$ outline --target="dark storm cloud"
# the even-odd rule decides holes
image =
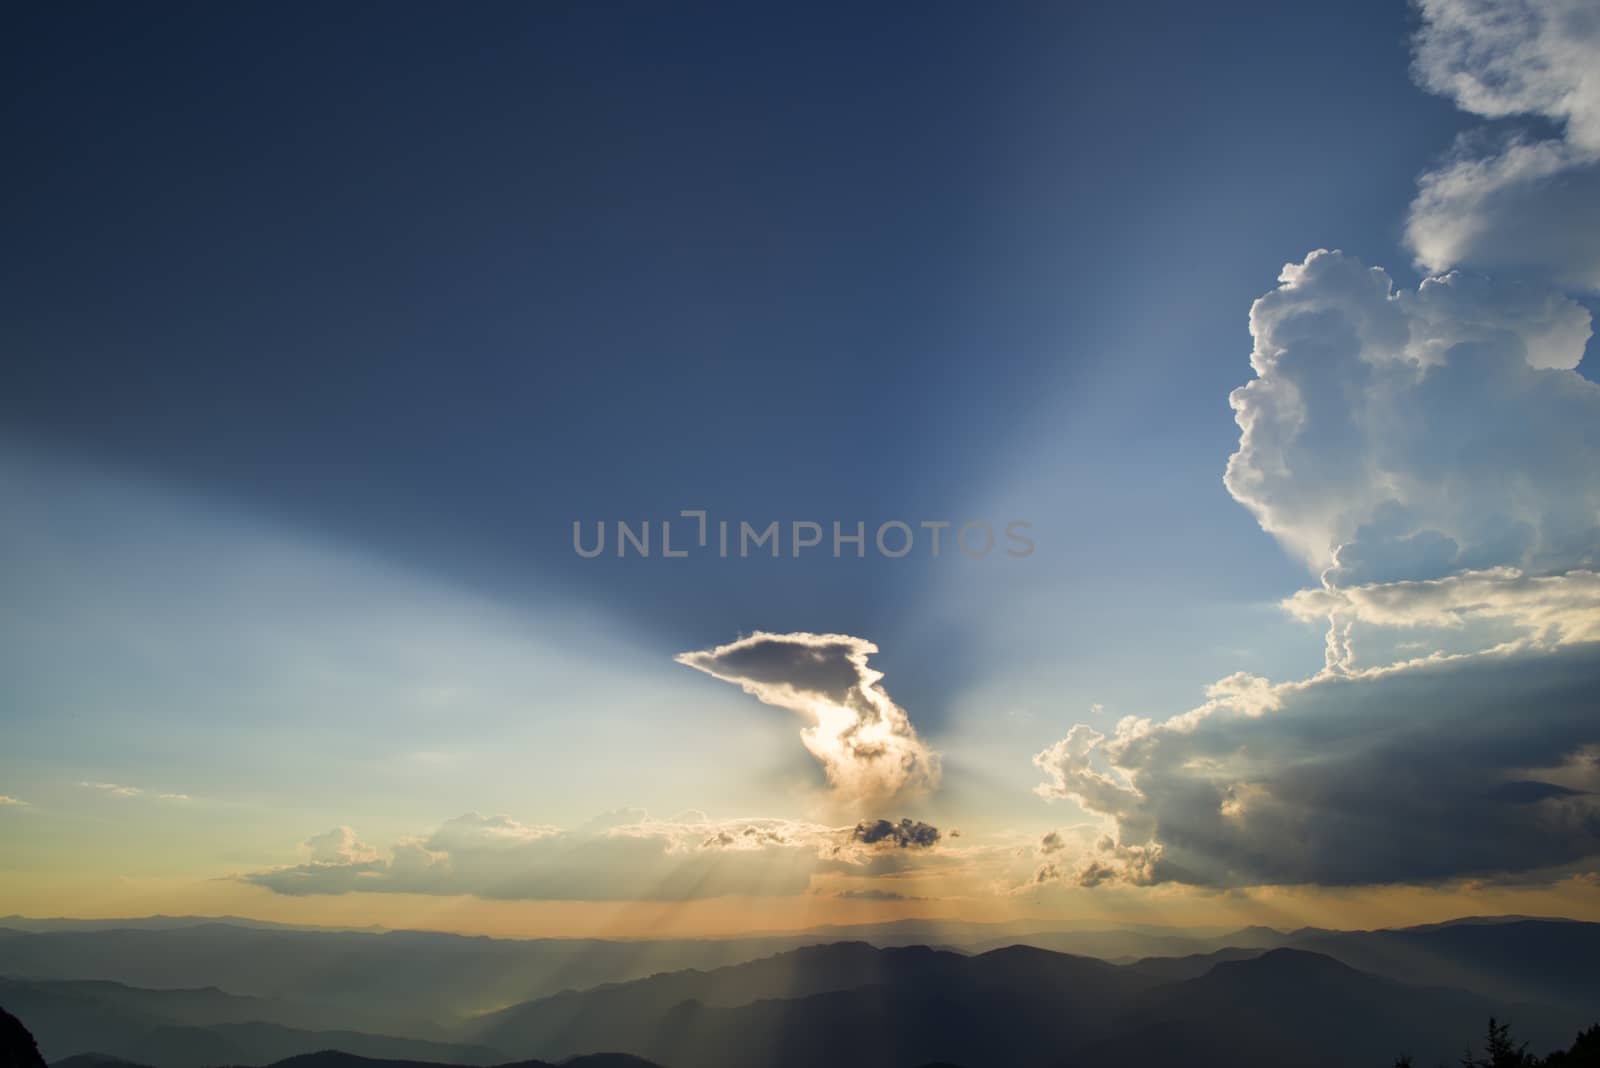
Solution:
[[[1550,651],[1524,650],[1429,661],[1362,674],[1332,675],[1269,689],[1238,684],[1219,688],[1206,706],[1163,723],[1126,718],[1110,739],[1084,727],[1035,758],[1051,780],[1038,789],[1046,797],[1071,797],[1115,822],[1116,833],[1103,841],[1092,881],[1107,881],[1126,865],[1123,858],[1146,846],[1142,881],[1177,881],[1211,885],[1424,883],[1463,877],[1523,877],[1600,859],[1600,797],[1592,789],[1594,754],[1600,739],[1600,643],[1587,642]]]
[[[861,843],[871,845],[886,844],[901,848],[929,848],[938,842],[941,833],[938,828],[924,822],[903,818],[897,823],[884,819],[859,822],[853,832],[853,838]]]

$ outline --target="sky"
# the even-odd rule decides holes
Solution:
[[[1600,918],[1600,398],[1591,325],[1600,272],[1600,16],[1582,0],[1317,5],[900,7],[595,4],[54,6],[20,13],[2,43],[0,119],[7,134],[0,324],[0,913],[98,916],[187,913],[509,934],[721,934],[900,918],[1366,926],[1507,911]]]

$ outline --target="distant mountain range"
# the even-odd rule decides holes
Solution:
[[[1202,951],[1116,962],[1019,944],[979,952],[848,942],[804,946],[708,967],[674,967],[623,981],[584,982],[589,977],[688,957],[713,962],[761,948],[771,942],[650,944],[549,940],[521,942],[402,932],[379,934],[238,927],[219,923],[0,934],[0,1003],[31,1030],[46,1060],[74,1068],[119,1068],[112,1060],[163,1068],[282,1064],[286,1068],[360,1068],[371,1061],[466,1065],[562,1063],[605,1049],[636,1060],[581,1060],[587,1068],[648,1064],[681,1068],[912,1068],[933,1064],[1065,1068],[1075,1065],[1387,1066],[1404,1051],[1420,1066],[1455,1061],[1491,1015],[1510,1020],[1535,1051],[1562,1047],[1600,1014],[1600,924],[1516,918],[1477,918],[1456,923],[1372,932],[1241,930],[1231,946],[1203,937],[1133,932]],[[563,977],[576,989],[548,992]],[[582,965],[585,948],[603,962]]]

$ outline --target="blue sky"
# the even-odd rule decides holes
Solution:
[[[419,7],[290,21],[273,14],[195,9],[49,16],[14,65],[19,152],[7,347],[24,353],[3,401],[9,435],[158,477],[514,601],[557,588],[600,603],[674,650],[757,628],[884,633],[937,570],[785,562],[752,581],[751,568],[586,565],[568,552],[571,519],[669,516],[696,505],[743,518],[968,518],[1002,486],[1019,483],[1019,517],[1056,512],[1029,567],[1074,584],[1102,577],[1167,586],[1177,541],[1203,543],[1215,566],[1182,569],[1200,596],[1272,597],[1294,579],[1217,484],[1236,433],[1224,405],[1249,349],[1242,312],[1285,262],[1323,245],[1390,262],[1414,179],[1463,123],[1451,107],[1408,83],[1405,9],[1379,3],[1317,16],[1269,5],[1222,14],[1180,5],[1132,16],[1020,10],[985,21],[954,5],[920,15],[703,11],[695,17],[598,6],[486,7],[471,20],[443,20]],[[948,656],[906,662],[920,678]],[[928,677],[929,699],[960,679]]]
[[[568,827],[613,807],[812,819],[818,772],[782,715],[671,661],[758,632],[857,635],[878,645],[870,663],[945,764],[941,792],[884,812],[1035,837],[1063,817],[1036,797],[1030,759],[1074,724],[1182,713],[1231,673],[1300,680],[1324,667],[1324,627],[1278,606],[1317,578],[1221,482],[1240,435],[1227,397],[1251,377],[1248,309],[1313,248],[1340,249],[1411,290],[1422,278],[1405,228],[1419,178],[1493,114],[1417,87],[1411,64],[1421,14],[1400,3],[1195,5],[770,9],[586,4],[341,7],[95,6],[22,12],[4,47],[9,142],[0,435],[10,528],[0,569],[16,600],[1,666],[15,742],[0,759],[0,788],[68,826],[101,781],[217,803],[191,832],[240,842],[185,849],[187,872],[288,863],[299,839],[348,822],[385,841],[473,809]],[[685,507],[738,521],[1030,520],[1038,550],[1026,559],[581,560],[571,550],[572,521],[672,518]],[[1518,107],[1528,137],[1560,136],[1564,112]],[[58,846],[33,844],[15,878],[42,879]]]

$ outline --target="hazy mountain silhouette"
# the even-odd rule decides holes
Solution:
[[[680,972],[584,992],[568,992],[488,1015],[473,1035],[481,1043],[525,1055],[553,1057],[605,1044],[664,1061],[701,1064],[714,1054],[691,1037],[697,1028],[732,1028],[740,1034],[726,1039],[732,1050],[777,1043],[796,1046],[787,1017],[814,1012],[810,999],[835,997],[817,1003],[853,1017],[862,1015],[850,996],[882,1003],[871,1010],[898,1018],[945,999],[959,999],[1005,1016],[1039,1010],[1050,1028],[1090,1027],[1094,1016],[1155,981],[1139,973],[1096,960],[1018,946],[973,957],[921,947],[878,949],[861,942],[807,948],[712,972]],[[884,1049],[904,1064],[955,1056],[948,1046],[933,1045],[904,1052]],[[761,1003],[746,1014],[766,1021],[754,1026],[719,1010]],[[836,1055],[819,1050],[811,1054],[814,1064]],[[1071,998],[1044,996],[1049,991],[1071,992]],[[810,1036],[804,1040],[812,1045],[826,1036]],[[774,1049],[769,1056],[788,1056]]]
[[[157,926],[51,930],[39,933],[0,929],[0,975],[58,979],[105,979],[147,989],[216,987],[231,992],[365,1014],[358,1026],[381,1019],[385,1032],[423,1038],[438,1038],[440,1025],[458,1017],[557,992],[692,967],[715,968],[806,944],[799,936],[776,940],[623,942],[579,939],[504,940],[412,931],[368,932],[327,931],[175,921]]]
[[[520,942],[407,932],[308,931],[164,921],[149,928],[0,933],[0,972],[188,976],[206,980],[187,989],[149,989],[96,979],[0,979],[0,1001],[36,1034],[40,1053],[71,1068],[199,1068],[212,1065],[283,1065],[287,1068],[401,1068],[425,1065],[565,1064],[578,1054],[582,1066],[907,1068],[956,1064],[972,1068],[1171,1068],[1175,1065],[1391,1065],[1402,1050],[1423,1066],[1455,1060],[1491,1015],[1512,1021],[1533,1050],[1561,1049],[1594,1018],[1600,1002],[1600,925],[1516,918],[1476,918],[1458,923],[1372,932],[1252,928],[1188,938],[1152,928],[1127,934],[1192,948],[1230,937],[1242,944],[1120,963],[1017,944],[975,954],[926,946],[879,947],[858,941],[799,947],[771,942],[632,944],[550,940]],[[681,960],[722,961],[721,966],[662,969],[625,982],[591,982],[593,975]],[[531,987],[542,994],[497,1009],[505,993]],[[598,966],[581,963],[589,949],[604,959]],[[739,954],[782,946],[751,961]],[[914,928],[892,924],[896,938]],[[229,984],[251,984],[245,997]]]
[[[15,1003],[44,997],[58,1003],[96,1006],[98,1011],[138,1018],[153,1018],[168,1023],[202,1027],[231,1023],[270,1023],[301,1030],[352,1030],[390,1033],[389,1018],[337,1006],[324,1006],[273,998],[233,995],[215,987],[166,989],[147,989],[105,980],[29,980],[0,978],[0,1003]],[[454,1037],[437,1028],[430,1037],[446,1040]]]
[[[1201,977],[1159,987],[1138,999],[1117,1022],[1117,1038],[1084,1049],[1085,1063],[1273,1065],[1327,1066],[1392,1063],[1397,1051],[1410,1051],[1421,1065],[1456,1059],[1466,1037],[1476,1034],[1488,1016],[1509,1011],[1523,1022],[1524,1031],[1547,1045],[1560,1043],[1582,1017],[1545,1006],[1503,1004],[1467,991],[1411,985],[1357,970],[1326,956],[1293,949],[1276,949],[1251,959],[1221,962]]]
[[[50,1068],[153,1068],[153,1066],[142,1065],[106,1054],[96,1053],[83,1053],[57,1060],[50,1064]]]
[[[412,1062],[366,1058],[335,1050],[328,1050],[291,1057],[275,1063],[267,1068],[447,1068],[425,1062]],[[570,1058],[562,1062],[560,1068],[663,1068],[648,1061],[627,1054],[615,1053],[597,1053]],[[495,1068],[559,1068],[549,1062],[528,1060],[499,1065]]]
[[[1592,1012],[1600,1002],[1600,951],[1600,924],[1544,919],[1489,920],[1477,918],[1464,922],[1416,928],[1362,932],[1327,932],[1293,940],[1292,945],[1334,957],[1354,967],[1414,983],[1458,986],[1501,999],[1549,1001]]]
[[[1195,1064],[1322,1066],[1390,1062],[1399,1048],[1433,1057],[1454,1055],[1490,1014],[1509,1014],[1521,1021],[1524,1033],[1546,1048],[1558,1044],[1585,1021],[1560,1007],[1504,1004],[1471,992],[1411,985],[1354,969],[1326,956],[1286,948],[1215,964],[1200,977],[1171,981],[1150,965],[1119,966],[1027,947],[1013,947],[971,957],[936,950],[876,949],[859,943],[817,947],[711,973],[682,973],[543,999],[484,1017],[479,1041],[523,1055],[553,1059],[600,1042],[667,1064],[719,1068],[756,1064],[785,1068],[822,1064],[837,1068],[866,1068],[943,1061],[972,1065],[1054,1066],[1115,1064],[1132,1068]]]
[[[1281,947],[1306,950],[1334,958],[1357,969],[1416,984],[1458,987],[1500,1000],[1543,1002],[1590,1010],[1600,1003],[1600,970],[1589,964],[1600,957],[1600,925],[1569,920],[1516,917],[1472,917],[1444,924],[1371,931],[1337,931],[1305,929],[1280,935]],[[1233,947],[1182,958],[1156,957],[1135,962],[1139,969],[1173,978],[1194,978],[1218,963],[1260,954],[1248,949]]]
[[[0,1003],[22,1020],[36,1037],[42,1054],[51,1062],[78,1054],[96,1053],[162,1068],[194,1068],[222,1064],[262,1064],[298,1054],[336,1048],[368,1056],[463,1064],[484,1064],[510,1059],[498,1051],[472,1044],[439,1042],[345,1030],[306,1030],[248,1017],[255,1007],[270,1012],[278,1007],[273,1002],[237,997],[214,990],[188,991],[137,990],[113,983],[0,980]]]
[[[367,1030],[380,1018],[386,1031],[421,1038],[439,1038],[438,1026],[459,1015],[477,1013],[560,992],[691,968],[714,969],[813,944],[863,940],[879,946],[934,945],[978,952],[1020,943],[1109,960],[1210,952],[1232,943],[1168,928],[1133,926],[1112,930],[1059,932],[1044,924],[997,924],[912,920],[878,924],[821,927],[801,932],[714,940],[613,941],[590,939],[496,939],[427,932],[309,928],[250,921],[176,917],[91,921],[0,917],[0,975],[61,979],[103,979],[154,989],[215,987],[234,993],[367,1013],[349,1026]]]

